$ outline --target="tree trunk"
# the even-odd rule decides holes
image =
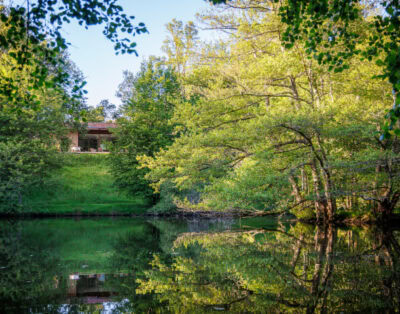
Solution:
[[[308,194],[308,180],[304,167],[304,165],[301,169],[301,180],[302,186],[301,184],[302,191],[306,194]]]
[[[327,218],[330,223],[334,220],[334,216],[336,211],[336,198],[332,195],[333,185],[329,171],[327,169],[323,169],[323,175],[324,181],[323,179],[324,187],[324,192],[327,203]]]
[[[302,246],[302,241],[304,240],[304,236],[302,233],[301,235],[294,246],[294,252],[292,260],[290,264],[291,268],[291,271],[294,272],[296,265],[300,255]]]
[[[295,180],[294,176],[291,173],[289,176],[289,180],[291,184],[292,188],[292,193],[295,197],[296,201],[296,203],[301,203],[302,199],[299,188],[296,181]]]
[[[317,170],[315,159],[311,162],[310,166],[312,175],[315,198],[315,202],[316,214],[317,223],[320,223],[324,218],[325,220],[325,213],[326,203],[320,193],[321,187],[320,179]]]
[[[400,198],[400,191],[398,191],[392,194],[391,196],[392,193],[385,193],[388,194],[384,196],[378,203],[377,213],[382,221],[383,222],[387,222],[390,218],[391,217],[396,206]]]

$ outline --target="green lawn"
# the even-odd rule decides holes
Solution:
[[[148,202],[144,198],[136,197],[132,197],[120,192],[113,185],[113,180],[112,176],[109,172],[109,167],[107,163],[107,155],[81,154],[64,154],[64,166],[53,174],[44,187],[38,188],[33,187],[25,201],[26,212],[30,213],[53,214],[80,214],[84,215],[91,214],[137,214],[145,212],[148,207]]]

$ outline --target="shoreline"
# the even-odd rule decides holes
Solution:
[[[218,218],[222,217],[233,218],[231,217],[240,218],[258,217],[269,216],[278,216],[282,213],[270,213],[266,212],[265,214],[246,212],[222,212],[200,211],[175,211],[177,212],[165,213],[161,213],[145,212],[141,214],[135,213],[121,213],[117,212],[103,213],[81,213],[77,212],[71,213],[42,213],[38,212],[22,213],[0,213],[0,219],[13,218],[18,219],[41,218],[69,218],[112,217],[149,217],[172,218],[180,218],[178,217],[187,218]]]
[[[116,218],[120,217],[131,218],[166,218],[164,219],[176,218],[191,219],[189,218],[205,219],[228,218],[244,218],[265,217],[278,218],[279,216],[283,217],[287,221],[297,222],[317,226],[315,219],[298,219],[293,215],[280,212],[243,212],[235,211],[225,212],[193,211],[181,210],[170,213],[161,213],[145,212],[140,214],[136,213],[120,213],[116,212],[106,213],[81,213],[77,212],[73,213],[45,213],[35,212],[37,213],[0,214],[0,220],[7,219],[14,219],[18,220],[31,219],[62,218]],[[333,225],[348,227],[353,226],[364,227],[382,225],[391,225],[400,223],[400,214],[394,214],[389,220],[384,223],[372,218],[362,217],[358,217],[341,219],[339,218],[332,222]]]

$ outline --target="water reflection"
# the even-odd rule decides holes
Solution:
[[[332,226],[314,228],[298,224],[290,227],[281,226],[275,229],[264,228],[214,233],[188,233],[180,235],[174,242],[173,253],[176,255],[170,262],[157,254],[152,261],[153,268],[146,272],[145,278],[139,279],[140,285],[137,292],[145,294],[154,291],[159,301],[168,302],[170,312],[202,312],[210,310],[224,310],[234,312],[303,312],[307,313],[320,312],[386,312],[399,311],[399,301],[398,232],[391,230],[339,230]]]
[[[2,313],[32,313],[121,312],[201,313],[218,311],[241,312],[291,312],[295,313],[332,312],[391,312],[400,310],[399,245],[400,231],[391,229],[365,228],[339,229],[331,225],[320,227],[298,224],[281,224],[274,220],[257,218],[244,220],[159,220],[127,219],[72,220],[66,219],[0,222],[0,302]]]

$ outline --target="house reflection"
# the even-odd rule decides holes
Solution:
[[[72,274],[68,276],[67,283],[67,303],[96,304],[108,302],[112,302],[112,297],[117,296],[116,287],[107,284],[107,281],[111,281],[115,282],[116,277],[121,278],[131,276],[128,274],[121,273],[119,274]]]

